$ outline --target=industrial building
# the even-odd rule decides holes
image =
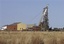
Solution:
[[[32,27],[37,25],[33,24],[27,24],[27,28],[32,28]]]
[[[12,24],[8,25],[7,24],[7,29],[5,30],[10,30],[14,31],[18,30],[22,30],[26,29],[26,24],[19,22],[15,23]]]

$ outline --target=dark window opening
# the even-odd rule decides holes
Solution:
[[[14,27],[14,29],[15,29],[15,28]]]

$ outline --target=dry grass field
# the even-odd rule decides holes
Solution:
[[[59,31],[55,32],[44,32],[40,31],[42,32],[36,31],[0,31],[0,44],[64,44],[64,32],[57,32]]]

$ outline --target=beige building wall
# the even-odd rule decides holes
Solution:
[[[27,27],[26,24],[20,23],[18,24],[17,25],[17,30],[27,29],[25,28]]]

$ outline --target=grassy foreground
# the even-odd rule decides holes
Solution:
[[[40,31],[42,32],[36,31],[31,31],[33,32],[29,31],[0,31],[0,44],[64,44],[64,32],[44,32]]]

